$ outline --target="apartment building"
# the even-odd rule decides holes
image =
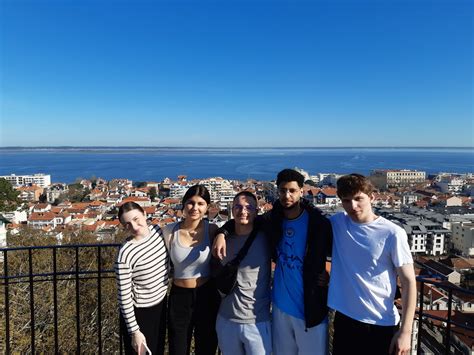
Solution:
[[[42,174],[42,173],[31,175],[15,175],[15,174],[0,176],[0,178],[3,178],[10,182],[14,186],[36,185],[40,187],[47,187],[51,185],[51,175]]]
[[[373,170],[370,175],[370,179],[375,186],[380,189],[385,189],[393,187],[397,187],[412,186],[417,184],[422,183],[426,180],[426,172],[422,171],[410,170]]]
[[[216,201],[221,202],[221,197],[225,196],[224,201],[229,199],[229,198],[234,196],[234,190],[232,185],[230,181],[226,179],[219,177],[211,178],[204,180],[202,180],[198,183],[205,186],[210,191],[211,201],[216,202]]]
[[[68,184],[57,183],[47,187],[45,190],[46,197],[48,202],[53,203],[55,200],[68,193]]]
[[[169,185],[169,197],[175,199],[182,199],[182,198],[186,192],[192,185],[188,183],[184,182],[177,182]]]
[[[452,238],[451,236],[452,247],[463,255],[468,256],[474,256],[474,222],[470,221],[461,221],[457,222],[451,222]]]
[[[422,220],[411,218],[397,219],[395,222],[401,226],[407,233],[411,252],[415,254],[440,255],[445,254],[447,250],[447,241],[451,232],[441,226],[441,224],[426,220]]]
[[[318,186],[336,186],[337,180],[342,176],[344,176],[342,174],[328,173],[319,173],[315,175],[315,176],[318,181]]]
[[[454,177],[448,176],[447,177],[443,177],[440,181],[435,182],[435,185],[439,188],[441,192],[446,193],[450,193],[457,194],[462,192],[465,183],[466,183],[464,179],[458,177]]]
[[[22,200],[26,202],[33,202],[38,201],[40,197],[44,190],[45,189],[36,185],[31,185],[33,186],[22,186],[16,187],[16,190],[20,193],[18,197]]]

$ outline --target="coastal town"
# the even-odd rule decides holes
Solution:
[[[118,207],[125,202],[133,201],[143,207],[150,223],[162,226],[182,219],[181,199],[188,188],[196,184],[206,185],[211,194],[212,203],[208,211],[208,219],[220,226],[232,217],[231,203],[235,194],[245,189],[257,195],[259,214],[272,210],[272,204],[277,198],[276,181],[259,181],[252,179],[242,181],[213,177],[202,179],[189,179],[184,175],[157,181],[133,181],[126,179],[113,179],[109,181],[99,177],[78,180],[72,184],[53,182],[54,176],[42,173],[32,175],[5,175],[0,177],[11,185],[18,199],[16,207],[0,212],[0,243],[2,248],[9,247],[8,236],[18,234],[26,227],[41,231],[41,235],[54,237],[60,245],[66,232],[85,231],[95,236],[98,242],[113,242],[121,226],[116,216]],[[406,170],[373,170],[369,178],[378,189],[373,202],[376,213],[396,223],[406,231],[410,248],[415,260],[416,274],[428,281],[433,280],[454,288],[474,289],[474,174],[443,173],[428,175],[424,171]],[[451,329],[454,345],[463,353],[471,353],[474,349],[474,331],[453,325],[457,323],[474,327],[474,296],[457,292],[451,295],[443,288],[427,283],[422,288],[424,313],[446,319],[450,309]],[[342,175],[335,173],[310,173],[297,168],[305,177],[304,198],[329,215],[342,211],[341,202],[336,193],[336,181]],[[435,352],[437,342],[443,342],[443,322],[431,319],[427,321],[429,334],[422,346]],[[416,350],[418,335],[414,332],[412,349]]]

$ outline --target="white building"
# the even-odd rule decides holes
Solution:
[[[420,183],[424,182],[426,179],[426,172],[422,171],[410,170],[373,170],[370,175],[370,179],[376,187],[385,189],[386,188],[394,187],[411,186]]]
[[[52,203],[62,195],[66,194],[68,191],[68,184],[57,183],[52,185],[45,189],[45,192],[47,199],[48,202]]]
[[[7,241],[6,237],[7,233],[6,226],[8,222],[10,221],[0,215],[0,248],[3,248],[7,246]],[[4,253],[0,253],[0,262],[3,262],[4,257]]]
[[[454,177],[448,176],[449,177],[444,177],[439,181],[435,183],[438,188],[444,193],[452,193],[456,194],[462,192],[465,181],[464,179],[458,177]]]
[[[469,256],[474,256],[474,222],[462,222],[451,222],[451,226],[452,236],[451,240],[453,248],[455,249],[464,255]]]
[[[446,242],[450,231],[444,228],[440,224],[425,220],[405,220],[399,223],[405,230],[407,234],[411,252],[416,253],[432,255],[443,255],[446,251]]]
[[[337,180],[342,176],[344,176],[342,174],[328,173],[319,173],[316,175],[319,181],[318,186],[336,186]]]
[[[31,227],[36,229],[40,229],[46,227],[51,227],[52,229],[56,228],[57,224],[56,216],[55,214],[51,212],[39,213],[34,212],[29,216],[27,224]]]
[[[205,186],[209,190],[212,202],[220,201],[222,195],[227,197],[234,196],[234,190],[232,185],[230,181],[226,179],[219,177],[211,178],[204,180],[202,180],[198,183]]]
[[[401,196],[402,199],[401,202],[403,205],[410,205],[418,201],[419,197],[416,194],[409,192],[405,193],[402,193]]]
[[[48,187],[51,183],[51,175],[42,174],[42,173],[31,175],[18,175],[12,174],[10,175],[0,176],[0,178],[3,178],[10,182],[13,186],[36,185],[42,187]]]
[[[182,199],[182,198],[186,192],[192,185],[185,183],[174,183],[169,185],[169,191],[170,189],[169,197],[172,198]]]
[[[6,212],[1,212],[0,217],[1,219],[1,216],[15,224],[19,224],[27,221],[28,216],[26,211],[22,210],[18,210],[14,211]]]

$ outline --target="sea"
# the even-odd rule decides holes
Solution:
[[[179,175],[186,175],[188,180],[215,177],[242,180],[250,179],[267,180],[275,179],[277,172],[285,168],[302,168],[311,175],[319,173],[348,173],[355,172],[366,174],[375,169],[406,169],[424,171],[428,174],[436,174],[440,172],[461,173],[474,173],[474,148],[287,148],[192,148],[158,147],[53,147],[51,148],[0,148],[0,175],[22,175],[38,173],[50,174],[53,182],[72,183],[80,178],[100,177],[109,180],[115,178],[125,178],[135,181],[160,181],[166,177],[174,179]]]

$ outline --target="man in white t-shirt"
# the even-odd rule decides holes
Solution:
[[[416,283],[412,259],[406,233],[402,228],[380,216],[375,215],[372,209],[374,187],[366,177],[358,174],[352,174],[341,177],[337,182],[337,193],[341,200],[345,212],[337,214],[331,217],[333,232],[333,247],[331,276],[328,300],[328,306],[336,311],[334,328],[333,355],[360,352],[366,354],[408,354],[410,350],[412,326],[416,303]],[[402,322],[399,328],[400,316],[394,304],[397,275],[400,279],[402,290]]]

